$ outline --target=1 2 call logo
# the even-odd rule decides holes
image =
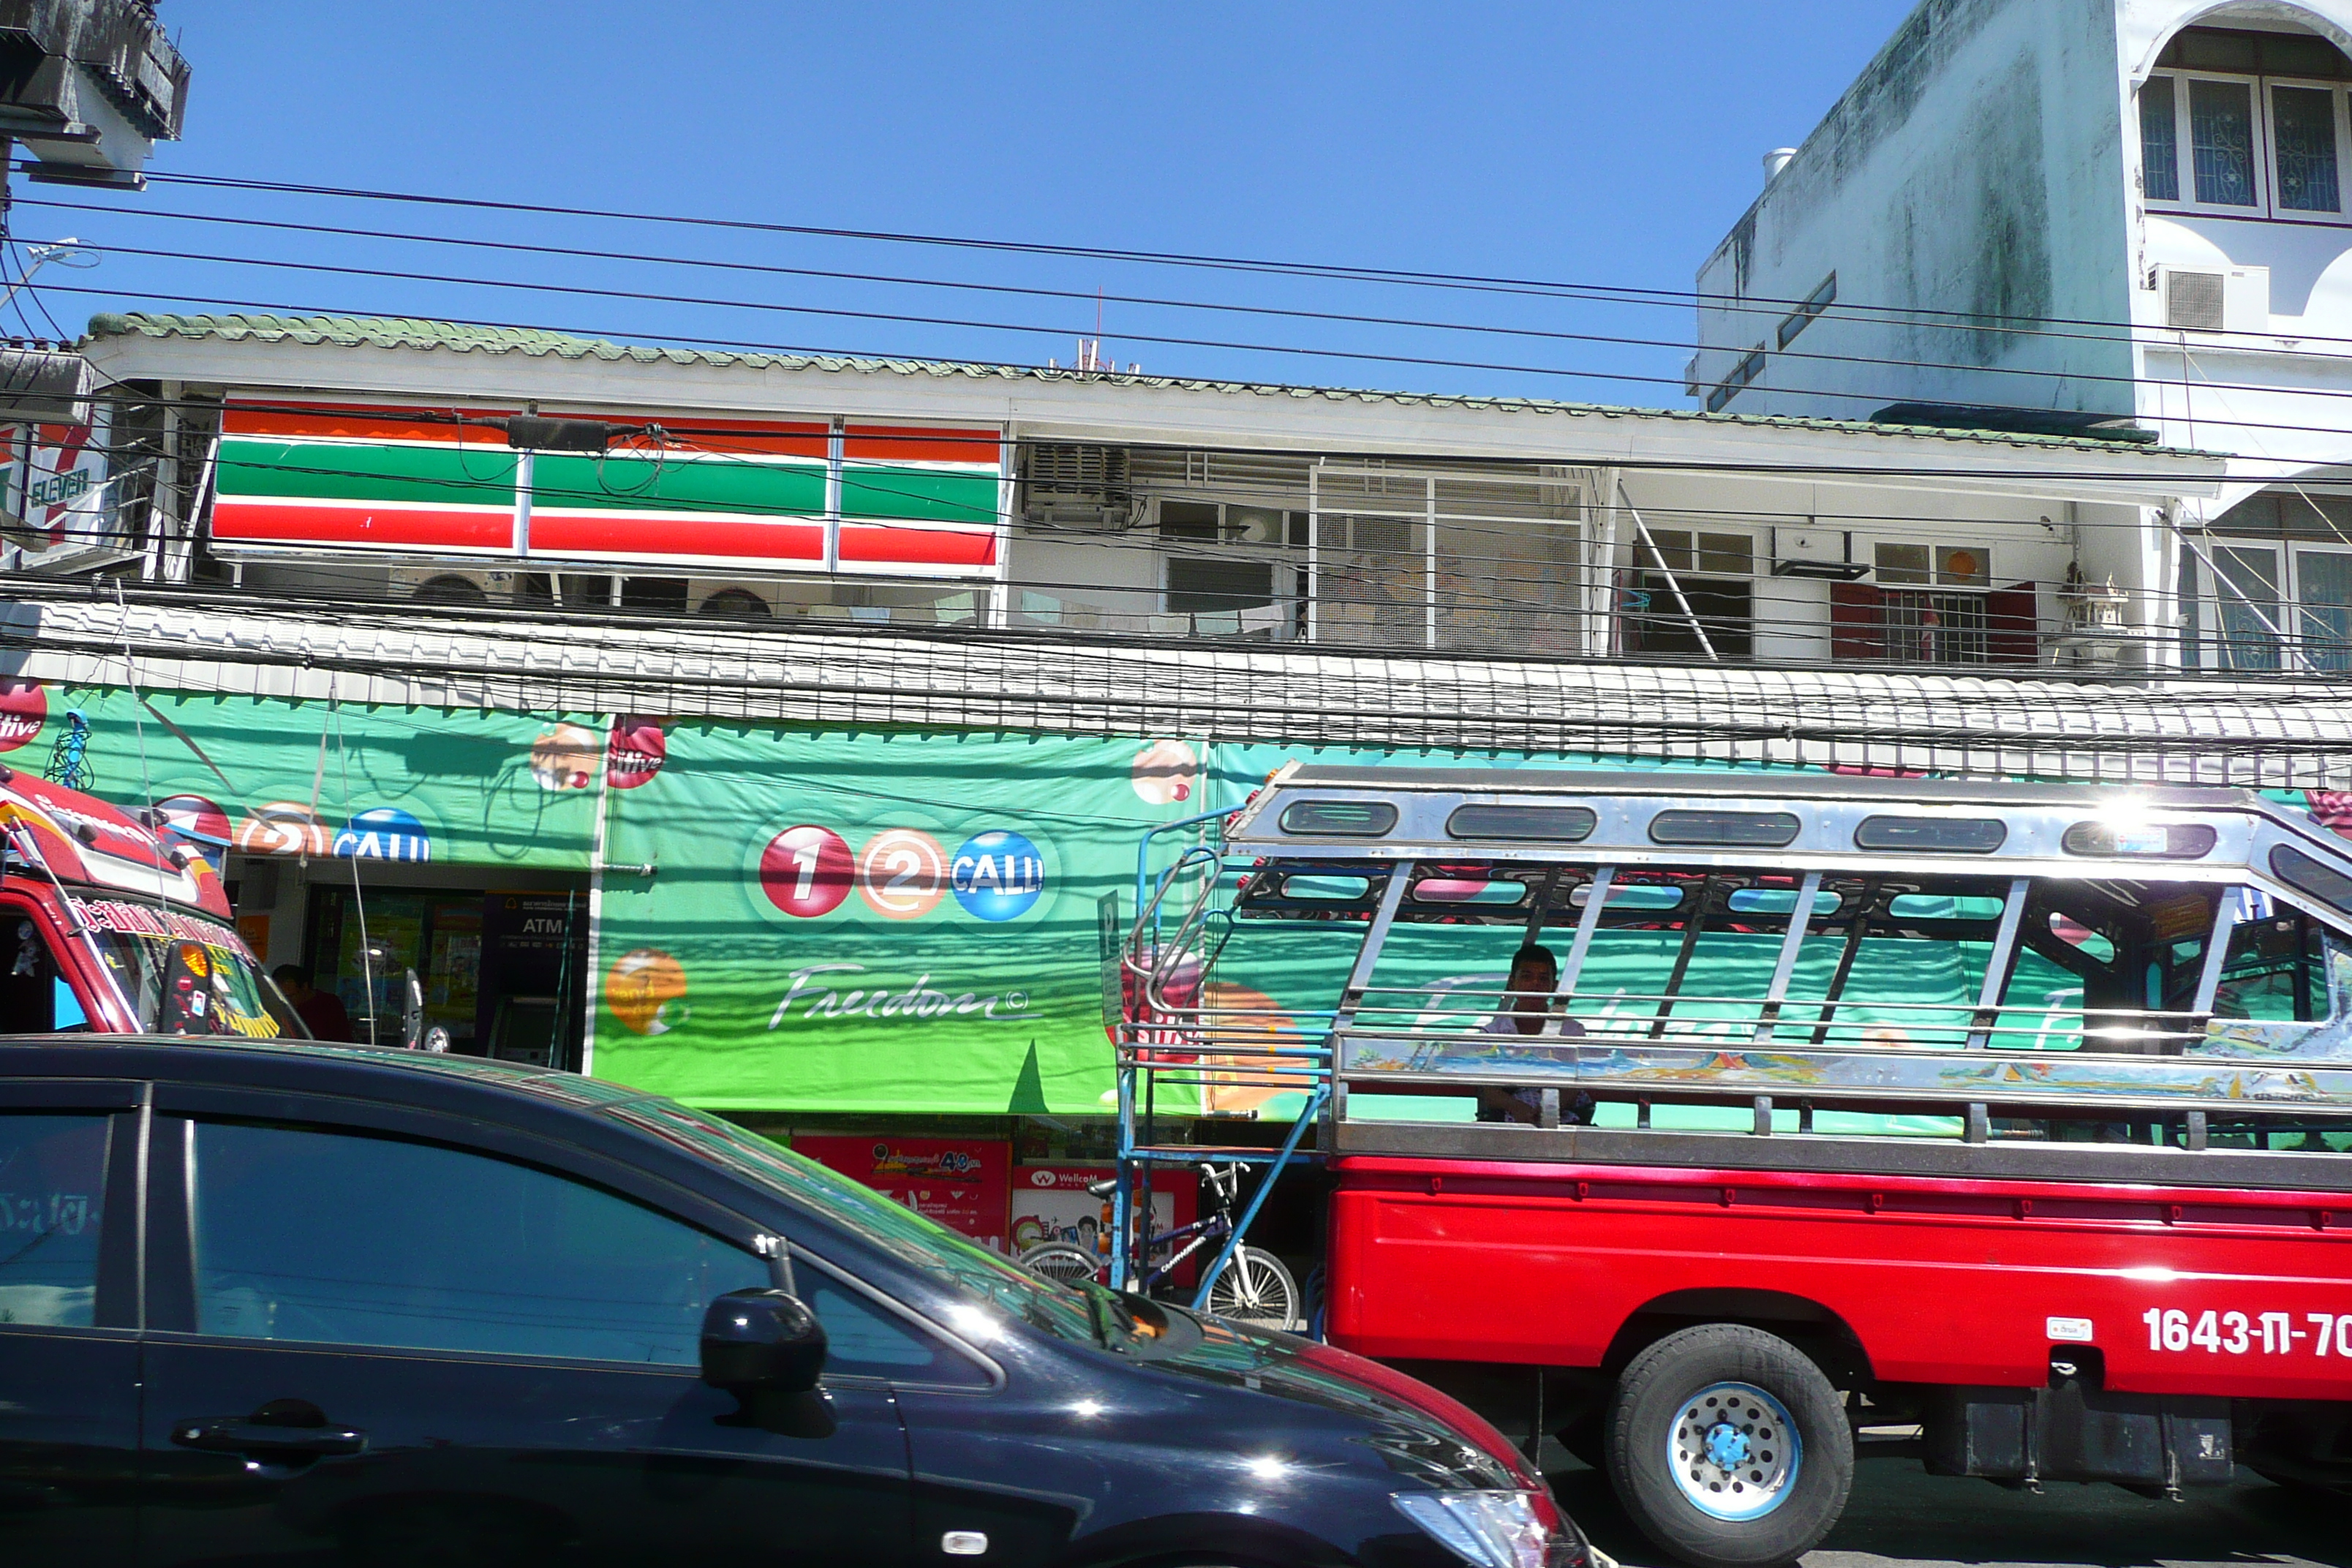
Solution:
[[[1045,856],[1034,840],[1013,829],[992,829],[971,836],[950,856],[937,838],[918,829],[897,827],[877,831],[856,852],[841,835],[823,826],[800,823],[774,836],[761,856],[757,875],[763,893],[783,913],[798,918],[819,918],[840,909],[854,890],[873,913],[892,921],[920,920],[951,895],[966,914],[994,924],[1016,920],[1034,907],[1046,891],[1048,875]]]

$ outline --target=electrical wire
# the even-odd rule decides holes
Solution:
[[[402,282],[416,282],[659,304],[1033,335],[1057,335],[1061,330],[1050,325],[743,300],[375,268],[92,244],[84,248],[147,258],[318,273]],[[1524,363],[1128,331],[1123,342],[1408,366],[1682,386],[1682,378]],[[1962,365],[1957,363],[1821,354],[1781,350],[1781,357],[1924,370],[1968,370],[2069,382],[2109,382],[2125,386],[2139,386],[2141,378],[2100,374]],[[1890,400],[1885,392],[1780,386],[1767,391],[1882,405]],[[2199,422],[2230,428],[2294,429],[2308,433],[2340,433],[2326,426],[2287,426],[2266,421],[2209,419]],[[1582,342],[1662,347],[1673,344],[1587,334],[1557,334]],[[2204,382],[2199,387],[2214,392],[2260,392],[2275,390],[2254,384]],[[2352,389],[2311,388],[2300,395],[2326,398],[2352,398]],[[2045,415],[2050,411],[2024,405],[1991,405],[2004,412],[2024,416]]]
[[[1052,333],[1051,328],[892,313],[647,295],[579,286],[487,281],[451,275],[415,274],[315,263],[267,263],[297,270],[335,272],[387,279],[598,296],[785,312],[801,315],[836,316],[905,324],[943,325],[1029,333]],[[1683,385],[1679,377],[1388,353],[1177,337],[1134,336],[1129,340],[1327,359],[1520,374],[1599,382]],[[1042,366],[982,361],[908,361],[905,356],[863,350],[664,333],[663,344],[785,356],[846,359],[879,363],[950,363],[991,373],[1013,372],[1114,381],[1125,378]],[[354,318],[350,309],[168,292],[47,285],[53,291],[220,306],[279,315]],[[553,332],[610,342],[618,349],[631,333],[602,329],[534,326],[478,318],[436,317],[441,324],[522,332]],[[2341,437],[2347,432],[2339,426],[2200,416],[2195,422],[2210,427]],[[1205,376],[1140,378],[1195,384],[1328,393],[1337,389],[1323,384],[1253,381],[1221,381]],[[1520,402],[1549,404],[1549,400],[1513,398],[1507,395],[1407,393],[1396,395],[1507,406]],[[1885,404],[1888,394],[1817,390],[1783,386],[1765,389],[1792,395],[1840,398],[1858,403]],[[2341,453],[2305,458],[2263,455],[2263,461],[2308,466],[2341,463]],[[1789,421],[1801,426],[1823,416],[1733,415],[1733,419]],[[240,258],[156,252],[144,254],[246,265]],[[1963,434],[2035,439],[2032,432],[1983,431],[1971,427]],[[1687,410],[1633,410],[1682,418],[1721,417]],[[2021,405],[1997,406],[2003,413],[2044,416],[2051,411]],[[2207,390],[2267,391],[2260,386],[2200,383]],[[1612,405],[1559,405],[1613,413],[1628,412]],[[2107,450],[2132,450],[2134,443],[2106,442]],[[1826,422],[1851,425],[1869,421],[1843,418]],[[379,314],[376,318],[396,323],[401,316]],[[1915,434],[1922,427],[1887,426]],[[2327,394],[2352,397],[2352,391]]]
[[[1248,315],[1306,321],[1530,339],[1553,342],[1686,351],[1688,342],[1468,321],[1456,321],[962,280],[569,247],[395,230],[380,230],[217,215],[37,200],[19,201],[19,206],[111,214],[328,236],[420,244],[574,259],[712,269],[744,274],[863,283],[1204,312]],[[1782,346],[1772,351],[1779,358],[1969,372],[2063,382],[2138,384],[2132,375],[1948,361],[1814,352]],[[124,254],[273,266],[268,258],[232,258],[94,245],[89,248],[118,250]],[[2116,334],[2036,331],[2036,337],[2116,342]],[[643,292],[625,296],[656,302],[713,304],[722,302]],[[1845,315],[1833,304],[1811,319],[1815,326]],[[2297,350],[2282,357],[2331,359],[2340,355]],[[1011,332],[1052,331],[1052,328],[994,324]],[[507,287],[496,279],[467,278],[461,281],[486,287]],[[1981,332],[1984,326],[1954,323],[1952,331]],[[745,309],[763,309],[757,301],[723,301]],[[1158,341],[1125,334],[1122,341]]]
[[[1809,304],[1810,300],[1759,296],[1724,296],[1689,290],[1297,261],[784,224],[761,220],[671,215],[206,175],[150,173],[151,183],[463,209],[992,252],[1483,292],[1528,293],[1591,300],[1777,312]],[[1874,305],[1840,300],[1840,310],[1923,322],[1948,321],[1969,331],[2032,331],[2053,324],[2130,331],[2136,324],[2098,318],[2007,314],[1990,323],[1980,312],[1916,306]],[[2260,338],[2261,333],[2222,333]]]

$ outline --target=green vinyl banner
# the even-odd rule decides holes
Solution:
[[[864,1113],[1104,1114],[1113,1110],[1113,1059],[1107,1024],[1118,1015],[1117,947],[1138,916],[1138,849],[1148,831],[1241,804],[1265,775],[1289,760],[1358,765],[1597,765],[1595,759],[1392,752],[953,732],[811,731],[624,719],[615,733],[599,921],[593,1074],[722,1110]],[[1360,927],[1255,928],[1230,944],[1202,1000],[1266,1020],[1268,1046],[1319,1037],[1360,936]],[[1160,1108],[1279,1119],[1295,1113],[1305,1095],[1214,1058],[1189,1085],[1161,1084]],[[1204,831],[1196,826],[1155,837],[1147,867],[1154,882]],[[1189,877],[1170,890],[1171,928],[1199,889]]]
[[[225,844],[249,854],[586,871],[593,847],[597,801],[607,768],[608,730],[604,724],[499,711],[407,708],[103,688],[52,688],[20,680],[0,690],[0,748],[17,752],[5,761],[37,770],[73,751],[81,789],[132,812],[152,807],[209,854]]]
[[[1137,843],[1147,829],[1199,813],[1200,749],[1183,742],[961,733],[844,732],[626,722],[618,755],[635,759],[608,796],[592,1073],[710,1107],[736,1110],[941,1113],[1106,1113],[1113,1081],[1104,994],[1107,955],[1133,916]]]

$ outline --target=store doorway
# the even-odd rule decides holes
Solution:
[[[355,889],[316,884],[310,889],[302,962],[315,985],[336,994],[351,1016],[354,1040],[389,1046],[403,1044],[404,977],[413,968],[423,990],[425,1027],[447,1030],[452,1052],[578,1070],[585,999],[587,901],[585,889],[441,889],[415,887]]]

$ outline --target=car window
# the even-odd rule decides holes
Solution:
[[[1068,1341],[1096,1342],[1095,1321],[1082,1295],[1030,1271],[865,1186],[730,1122],[673,1103],[641,1101],[614,1112],[615,1118],[681,1142],[730,1168],[823,1212],[831,1219],[857,1232],[861,1238],[939,1281]]]
[[[982,1385],[990,1380],[984,1369],[912,1322],[804,1263],[795,1268],[795,1285],[827,1333],[826,1373],[880,1377],[901,1382]]]
[[[108,1128],[104,1116],[36,1112],[0,1112],[0,1325],[89,1326],[93,1320]]]
[[[698,1331],[706,1306],[719,1294],[772,1283],[765,1261],[686,1223],[594,1186],[508,1160],[419,1142],[312,1128],[207,1121],[196,1126],[192,1179],[198,1330],[205,1333],[249,1338],[692,1366],[698,1362]]]

